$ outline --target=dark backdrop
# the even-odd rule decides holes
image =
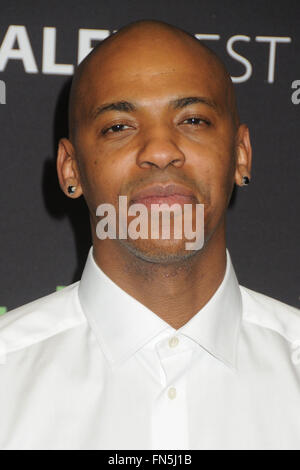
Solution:
[[[300,79],[300,1],[175,0],[171,1],[77,0],[46,1],[0,0],[0,79],[6,84],[6,104],[0,104],[1,154],[0,238],[0,313],[11,309],[54,291],[59,286],[67,285],[79,279],[91,243],[88,214],[83,199],[71,200],[65,197],[59,188],[55,168],[57,140],[67,133],[66,109],[72,68],[77,63],[79,42],[81,53],[87,52],[88,36],[93,37],[91,48],[101,38],[131,21],[144,18],[159,19],[178,26],[194,34],[215,35],[203,41],[221,56],[234,79],[241,119],[250,126],[253,149],[252,181],[248,188],[236,188],[228,215],[228,245],[239,280],[241,284],[295,306],[299,307],[300,286],[299,263],[299,142],[299,116],[300,108],[296,81]]]

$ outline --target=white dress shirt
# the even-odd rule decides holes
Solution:
[[[0,320],[0,449],[139,449],[193,450],[198,449],[300,449],[300,310],[239,285],[234,270],[228,250],[225,277],[215,293],[204,307],[180,329],[176,330],[115,284],[96,264],[91,246],[81,280],[61,290],[6,313]]]

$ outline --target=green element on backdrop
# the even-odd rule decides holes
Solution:
[[[67,286],[56,286],[56,291],[62,290],[62,289],[66,287]]]

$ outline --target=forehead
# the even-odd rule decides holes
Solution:
[[[116,47],[110,47],[99,52],[87,65],[81,79],[81,93],[84,97],[85,112],[90,113],[94,107],[106,102],[120,100],[133,100],[143,106],[157,106],[162,105],[174,96],[188,96],[199,95],[204,96],[212,100],[221,108],[225,106],[226,96],[226,81],[223,70],[213,57],[208,53],[195,46],[169,41],[165,43],[151,44],[144,42],[127,41]]]

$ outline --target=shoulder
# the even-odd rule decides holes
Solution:
[[[278,300],[261,293],[252,290],[243,286],[240,286],[243,304],[243,320],[261,327],[275,331],[289,341],[292,342],[300,339],[300,310]]]
[[[81,309],[78,297],[78,281],[56,292],[40,298],[8,312],[0,317],[0,355],[19,350],[46,339],[63,331],[74,327],[86,321],[85,317]]]

